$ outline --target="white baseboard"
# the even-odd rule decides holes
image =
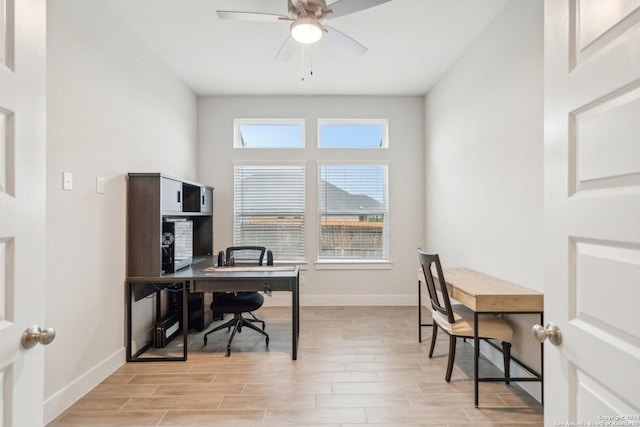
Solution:
[[[63,412],[79,399],[95,387],[125,363],[125,349],[122,348],[84,374],[68,385],[51,396],[45,399],[44,404],[44,418],[45,424],[50,422]]]

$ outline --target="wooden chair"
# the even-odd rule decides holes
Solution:
[[[433,322],[432,336],[428,358],[432,358],[438,330],[440,328],[449,335],[449,351],[447,369],[445,377],[446,381],[450,382],[455,356],[457,338],[474,338],[474,312],[460,303],[452,306],[438,254],[427,254],[418,248],[418,254],[425,278],[431,303]],[[509,384],[510,368],[510,358],[512,334],[512,327],[501,318],[495,315],[482,315],[479,320],[478,337],[484,340],[493,339],[501,341],[504,365],[505,383]],[[432,265],[435,265],[438,281],[433,280]]]

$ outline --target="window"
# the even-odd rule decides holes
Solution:
[[[246,119],[236,119],[234,122],[234,148],[304,148],[304,129],[305,123],[303,119],[295,120],[288,120],[268,119],[264,120],[254,119],[250,120]]]
[[[388,148],[387,128],[388,128],[387,120],[318,120],[318,144],[320,148]]]
[[[388,167],[384,165],[360,164],[319,164],[318,172],[318,259],[322,261],[346,261],[388,261],[388,204],[387,187]]]
[[[234,170],[234,245],[257,245],[264,246],[273,251],[274,259],[280,261],[303,261],[305,257],[305,170],[304,165],[235,165]]]

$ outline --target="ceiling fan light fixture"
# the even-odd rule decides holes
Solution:
[[[290,28],[292,39],[304,44],[312,44],[318,41],[322,38],[323,29],[321,25],[316,19],[306,16],[297,19],[292,23]]]

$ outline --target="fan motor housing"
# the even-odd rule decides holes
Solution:
[[[324,15],[323,11],[326,7],[326,0],[301,0],[297,2],[297,6],[290,2],[289,3],[289,11],[292,15],[297,17],[304,16],[315,16],[318,18],[322,18]]]

